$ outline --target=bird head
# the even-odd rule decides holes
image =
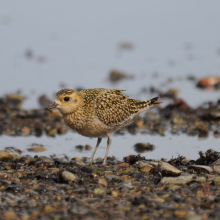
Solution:
[[[75,111],[76,111],[80,104],[80,96],[79,96],[77,91],[70,89],[63,89],[56,93],[55,99],[54,103],[53,103],[47,107],[45,109],[49,111],[52,111],[52,109],[58,109],[62,115],[67,115],[72,113]]]

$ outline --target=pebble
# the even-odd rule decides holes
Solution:
[[[46,148],[42,147],[32,147],[27,149],[29,150],[27,151],[34,152],[42,152],[48,150]]]
[[[101,185],[102,185],[106,187],[108,185],[107,181],[103,178],[99,178],[98,182],[100,186]]]
[[[213,169],[211,167],[202,165],[191,165],[187,168],[192,169],[193,169],[197,171],[201,170],[207,172],[208,173],[212,173],[213,171]]]
[[[187,176],[171,177],[163,177],[160,182],[160,183],[165,184],[186,184],[192,181],[193,177],[193,175],[189,175]]]
[[[182,172],[182,171],[173,166],[168,163],[162,162],[160,162],[158,166],[161,168],[162,174],[167,176],[169,175],[173,176],[177,176],[181,174]]]
[[[71,181],[75,181],[79,180],[79,177],[76,175],[72,173],[67,171],[63,171],[62,174],[63,179],[67,181],[67,182]]]
[[[21,156],[14,150],[0,150],[0,161],[5,160],[19,159]]]

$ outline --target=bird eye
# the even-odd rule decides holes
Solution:
[[[69,101],[70,98],[69,97],[65,97],[64,100],[64,101],[68,102],[66,101]]]

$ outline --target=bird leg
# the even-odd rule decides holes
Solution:
[[[89,163],[89,165],[92,165],[93,158],[98,148],[98,147],[102,140],[102,138],[98,138],[96,146],[91,156]]]
[[[107,134],[108,138],[107,142],[107,146],[105,156],[103,163],[103,166],[106,166],[106,163],[108,154],[112,140],[110,134]]]

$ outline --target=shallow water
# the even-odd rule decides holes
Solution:
[[[112,135],[112,145],[109,152],[109,156],[114,156],[118,159],[124,159],[122,158],[131,154],[138,154],[134,150],[134,145],[138,142],[154,144],[156,150],[143,153],[140,154],[146,158],[153,159],[159,159],[164,158],[169,159],[173,157],[177,157],[178,154],[186,156],[192,159],[196,159],[199,157],[198,152],[201,151],[205,152],[207,150],[211,148],[214,150],[219,151],[219,139],[214,137],[210,134],[207,139],[198,139],[198,137],[195,137],[183,135],[172,135],[167,131],[165,136],[142,134],[133,135],[129,134],[119,135]],[[81,136],[76,133],[68,132],[67,134],[53,138],[47,137],[45,135],[39,138],[34,136],[24,137],[10,137],[4,135],[0,137],[1,144],[1,148],[9,147],[14,147],[22,150],[22,154],[24,155],[28,154],[33,156],[35,155],[39,155],[49,156],[55,154],[60,157],[66,155],[71,158],[74,157],[90,157],[95,146],[97,139],[95,138],[88,138]],[[103,138],[103,139],[96,153],[95,158],[104,157],[107,144],[107,139]],[[43,152],[30,152],[27,150],[33,143],[41,145],[42,144],[47,150]],[[92,149],[80,151],[75,148],[74,146],[81,145],[85,146],[87,144],[91,145]]]

